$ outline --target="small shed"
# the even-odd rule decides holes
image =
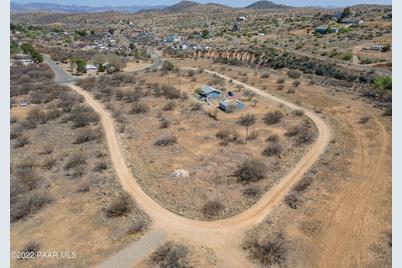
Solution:
[[[339,32],[339,28],[327,26],[328,25],[321,25],[323,26],[319,26],[315,28],[315,32],[318,33],[322,34],[333,33],[337,33]]]
[[[217,98],[221,97],[222,93],[221,91],[214,88],[210,86],[205,85],[203,86],[202,86],[200,91],[199,94],[201,97],[208,98]]]
[[[98,66],[90,64],[86,64],[85,69],[87,70],[85,71],[98,70]]]
[[[219,107],[222,111],[227,112],[232,112],[236,110],[240,110],[244,109],[245,106],[244,103],[236,99],[228,99],[223,101],[222,100],[219,104]]]

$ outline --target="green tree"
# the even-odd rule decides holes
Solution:
[[[12,54],[16,54],[20,52],[20,48],[18,44],[19,43],[14,40],[11,40],[10,43],[10,53]]]
[[[388,90],[392,91],[392,77],[386,76],[388,77],[379,77],[375,79],[374,80],[374,85],[378,88],[382,89],[383,90]]]
[[[351,9],[348,5],[348,7],[345,7],[342,14],[342,18],[349,17],[351,14]]]
[[[86,63],[84,59],[80,58],[74,58],[70,60],[72,61],[71,62],[73,66],[71,66],[76,68],[76,72],[79,73],[85,73],[86,71]]]
[[[20,47],[24,54],[28,54],[30,55],[32,60],[36,63],[39,63],[43,61],[43,57],[42,56],[32,45],[27,43],[23,43]]]
[[[169,61],[165,60],[167,61],[163,61],[162,66],[162,70],[169,71],[173,71],[175,67],[173,63]]]
[[[208,29],[204,29],[202,32],[202,38],[206,39],[210,37],[209,36],[210,33]]]
[[[100,63],[98,68],[98,72],[105,72],[105,66],[101,63]]]

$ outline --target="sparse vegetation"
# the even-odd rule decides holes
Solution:
[[[246,242],[245,247],[250,252],[250,257],[257,260],[263,265],[270,265],[268,266],[277,265],[282,266],[286,262],[287,258],[288,246],[283,234],[281,233],[275,233],[268,237],[259,238],[255,238],[250,240]]]
[[[270,112],[266,113],[263,119],[264,123],[268,125],[272,125],[277,124],[280,122],[283,117],[283,116],[282,112],[278,111],[272,111],[274,112]]]
[[[211,218],[218,216],[220,212],[224,209],[224,205],[219,201],[215,200],[210,200],[212,201],[207,201],[202,208],[202,212],[206,217]]]
[[[241,164],[236,171],[235,174],[239,179],[241,182],[245,183],[252,182],[260,180],[264,178],[268,169],[264,162],[261,161],[256,159],[248,159]]]
[[[172,145],[177,143],[177,137],[173,135],[169,135],[171,136],[166,136],[159,139],[155,142],[155,145],[160,146],[167,146]]]
[[[189,251],[185,246],[177,244],[173,242],[167,242],[167,243],[158,248],[150,257],[151,263],[161,268],[168,267],[182,268],[186,268],[190,267],[188,263],[188,259]]]

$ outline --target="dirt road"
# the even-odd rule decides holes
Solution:
[[[282,179],[279,183],[266,193],[262,197],[256,204],[241,213],[230,218],[213,221],[198,221],[182,217],[166,209],[147,195],[137,183],[131,171],[127,166],[115,131],[113,119],[106,109],[87,92],[71,83],[67,83],[73,90],[84,97],[86,102],[100,117],[104,129],[111,160],[117,176],[120,180],[124,190],[131,194],[138,204],[153,220],[153,229],[160,230],[165,233],[167,239],[181,239],[190,241],[196,244],[206,246],[214,250],[218,259],[218,267],[250,267],[254,265],[249,262],[244,253],[239,246],[245,231],[262,222],[269,213],[282,199],[285,195],[303,176],[318,159],[324,151],[330,140],[330,130],[324,121],[316,114],[291,103],[273,96],[263,91],[232,79],[232,81],[254,91],[262,97],[272,102],[283,105],[290,109],[297,109],[304,110],[306,116],[310,117],[317,127],[319,135],[316,141],[312,144],[311,148],[290,173]],[[117,258],[122,267],[133,266],[142,260],[139,256],[135,261],[132,257],[133,253],[129,250],[114,256],[105,263],[116,263]],[[204,70],[209,73],[218,75],[229,80],[231,78],[215,72]],[[58,74],[57,65],[48,64]],[[130,247],[135,248],[134,244]]]

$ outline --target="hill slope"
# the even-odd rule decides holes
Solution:
[[[288,8],[292,8],[289,6],[284,5],[280,4],[277,4],[270,1],[258,1],[248,6],[246,6],[246,8],[251,9],[275,9]]]
[[[137,12],[141,10],[160,9],[166,6],[111,6],[95,7],[89,6],[69,5],[65,5],[50,3],[45,3],[37,2],[33,3],[21,4],[11,2],[10,9],[11,7],[11,12],[17,13],[18,12],[30,12],[39,11],[59,13],[94,13],[101,12],[114,11],[126,13],[133,13]]]

